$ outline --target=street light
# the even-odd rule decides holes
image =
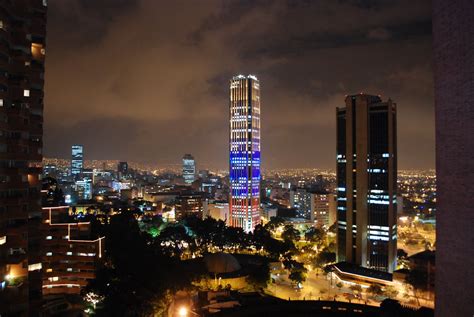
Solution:
[[[179,308],[178,312],[178,316],[181,317],[186,317],[190,315],[191,314],[196,316],[200,316],[197,313],[189,309],[185,306],[183,306]]]
[[[180,308],[178,312],[178,314],[180,317],[184,317],[188,316],[188,310],[187,308],[183,306],[183,307]]]

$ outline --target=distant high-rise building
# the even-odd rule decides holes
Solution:
[[[196,169],[194,157],[190,154],[185,154],[182,159],[182,172],[184,180],[186,184],[192,184],[195,180],[196,173]]]
[[[72,153],[71,160],[71,176],[76,177],[78,177],[82,173],[84,165],[83,146],[81,145],[73,145],[71,155]]]
[[[92,199],[92,178],[88,177],[84,177],[74,182],[77,195],[77,198],[81,200],[88,200]]]
[[[473,163],[474,151],[474,53],[474,0],[434,0],[433,5],[433,53],[436,132],[436,210],[436,290],[435,315],[440,317],[445,316],[472,316],[474,312],[473,288],[474,282],[474,275],[472,271],[474,267],[474,228],[474,167]]]
[[[54,164],[47,164],[43,166],[43,175],[51,177],[56,178],[58,174],[58,169],[56,165]]]
[[[206,194],[202,193],[194,192],[185,192],[179,194],[176,198],[176,205],[175,216],[176,220],[181,220],[187,216],[191,216],[192,215],[196,216],[201,219],[203,218],[203,215],[207,214],[207,201]]]
[[[246,232],[252,231],[256,225],[260,223],[260,163],[260,84],[257,78],[251,75],[247,76],[240,75],[233,77],[230,81],[230,132],[229,136],[230,144],[229,148],[230,176],[230,215],[229,224],[232,226],[242,227]]]
[[[302,218],[311,219],[311,209],[312,203],[311,199],[312,193],[305,188],[292,188],[290,191],[290,204],[291,208],[295,208],[297,211],[297,217]]]
[[[127,174],[128,172],[128,163],[126,162],[119,162],[118,165],[118,170],[119,176],[123,176]]]
[[[39,180],[42,163],[44,61],[45,57],[46,13],[46,2],[37,0],[17,0],[13,1],[0,1],[0,64],[1,74],[0,83],[0,111],[2,136],[0,140],[0,302],[0,316],[37,316],[41,303],[41,234],[39,230],[41,219],[40,195],[41,187]]]
[[[333,194],[321,191],[322,192],[311,192],[311,216],[310,220],[316,223],[317,226],[325,226],[329,227],[332,224],[330,220],[331,207],[334,208],[334,196]]]
[[[397,182],[396,109],[396,104],[389,100],[383,103],[380,97],[362,94],[345,97],[345,108],[337,108],[337,220],[338,224],[337,235],[337,253],[338,261],[343,261],[369,268],[392,273],[396,266],[397,236],[397,208],[396,204]]]

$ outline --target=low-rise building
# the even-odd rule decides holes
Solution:
[[[86,286],[89,280],[95,278],[95,271],[98,263],[102,258],[104,246],[104,237],[93,238],[91,234],[91,229],[90,222],[76,222],[68,214],[69,206],[52,206],[48,207],[43,207],[43,258],[42,262],[43,278],[43,295],[72,293],[79,294],[82,288]]]

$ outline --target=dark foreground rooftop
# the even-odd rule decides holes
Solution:
[[[317,317],[336,317],[340,316],[349,317],[355,316],[362,317],[433,317],[434,313],[432,309],[425,308],[415,309],[404,307],[394,300],[385,300],[380,307],[333,301],[288,301],[266,296],[258,300],[244,301],[241,306],[223,310],[221,312],[210,315],[217,317],[226,316],[230,317],[237,316],[242,317],[267,316],[278,317],[282,316],[289,317],[312,316]]]

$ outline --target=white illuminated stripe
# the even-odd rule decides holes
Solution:
[[[368,203],[374,204],[385,205],[389,205],[390,202],[389,201],[381,200],[368,200]]]
[[[82,287],[78,284],[51,284],[49,285],[44,285],[41,287],[45,288],[60,287]]]
[[[379,235],[388,236],[389,234],[390,233],[383,231],[379,231],[369,230],[369,234],[373,235],[377,235],[381,236]]]
[[[42,268],[42,263],[36,263],[28,265],[28,271],[30,271],[41,270]]]
[[[369,235],[369,239],[372,240],[378,240],[385,241],[389,241],[389,237],[385,237],[377,236]]]
[[[389,227],[385,226],[369,225],[369,227],[368,225],[369,229],[377,229],[387,231],[389,230]]]

